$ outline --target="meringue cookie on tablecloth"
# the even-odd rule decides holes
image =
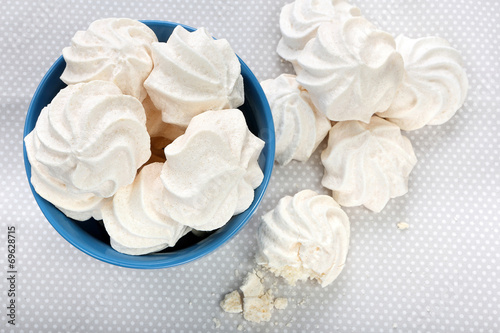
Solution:
[[[96,80],[101,80],[113,82],[121,89],[124,94],[131,95],[142,101],[147,94],[143,84],[153,68],[153,62],[151,54],[151,44],[158,41],[154,32],[146,25],[138,21],[126,18],[107,18],[92,22],[86,31],[78,31],[71,40],[71,46],[63,49],[63,56],[66,62],[66,67],[60,79],[68,85]]]
[[[276,275],[284,277],[293,286],[298,280],[315,279],[324,287],[333,282],[341,272],[345,264],[348,251],[350,235],[350,224],[348,216],[330,196],[320,195],[310,190],[304,190],[292,196],[286,196],[280,200],[276,208],[264,215],[258,230],[258,250],[255,262],[267,268]]]
[[[409,139],[401,135],[400,127],[374,115],[369,124],[358,121],[352,121],[340,122],[333,126],[329,133],[328,146],[321,154],[321,158],[325,171],[322,181],[322,185],[332,190],[333,197],[340,205],[348,207],[362,205],[375,212],[380,212],[390,199],[405,194],[408,190],[408,177],[417,160]]]
[[[386,118],[404,130],[415,130],[427,125],[441,125],[450,119],[463,104],[467,94],[468,86],[468,81],[465,71],[462,58],[457,50],[451,47],[449,43],[444,39],[436,37],[428,37],[413,39],[401,35],[396,38],[397,49],[403,57],[405,64],[405,75],[402,83],[392,103],[387,111],[378,113],[379,116]]]
[[[192,117],[208,110],[215,110],[236,108],[244,103],[243,79],[241,75],[241,67],[237,57],[226,39],[215,40],[203,27],[191,33],[178,25],[166,43],[153,43],[152,48],[153,52],[154,68],[144,84],[149,95],[155,106],[162,111],[162,118],[164,122],[186,127]]]
[[[152,163],[142,168],[132,184],[120,188],[117,193],[103,204],[102,211],[103,220],[106,230],[110,236],[112,248],[120,252],[133,255],[140,255],[159,251],[165,248],[174,246],[179,239],[191,230],[191,229],[172,220],[166,213],[161,194],[164,190],[160,177],[163,163]]]
[[[396,52],[394,38],[389,34],[378,29],[362,16],[349,16],[335,15],[330,22],[324,23],[319,26],[316,37],[310,40],[299,55],[298,60],[297,82],[309,92],[311,99],[319,111],[323,113],[331,120],[335,121],[358,120],[368,123],[374,113],[384,111],[389,107],[403,78],[404,69],[403,60],[400,54]]]
[[[66,87],[60,91],[48,106],[43,109],[32,132],[33,145],[29,144],[28,156],[31,161],[35,160],[39,163],[32,163],[32,169],[42,165],[44,169],[32,174],[32,183],[37,191],[38,184],[50,182],[51,177],[41,181],[37,175],[47,174],[61,182],[54,185],[58,192],[63,188],[65,192],[76,194],[92,194],[99,197],[110,197],[122,186],[132,183],[140,166],[150,158],[150,143],[145,124],[146,120],[144,110],[140,102],[132,96],[124,95],[116,85],[107,81],[93,81]],[[64,208],[55,198],[61,196],[60,191],[52,199],[49,187],[44,187],[47,191],[38,193],[57,206]]]
[[[243,113],[235,108],[227,110],[208,111],[194,117],[187,128],[186,132],[165,148],[166,161],[161,174],[161,178],[166,189],[164,193],[164,201],[168,214],[176,221],[197,230],[207,231],[219,228],[228,222],[233,215],[241,213],[249,207],[254,197],[254,189],[260,185],[263,179],[263,174],[258,164],[258,159],[261,151],[264,146],[264,142],[249,131]]]
[[[297,58],[309,40],[315,37],[319,26],[325,22],[330,22],[335,15],[348,16],[361,16],[360,9],[345,1],[339,0],[297,0],[284,6],[281,11],[280,16],[280,28],[282,36],[277,47],[277,53],[284,59],[292,63],[296,71],[298,71],[298,65]]]
[[[262,87],[270,104],[274,122],[276,134],[276,152],[275,159],[279,164],[286,165],[293,159],[300,161],[306,161],[325,137],[331,127],[331,122],[322,114],[318,112],[310,100],[308,92],[304,89],[296,82],[295,75],[283,74],[279,77],[261,82]]]

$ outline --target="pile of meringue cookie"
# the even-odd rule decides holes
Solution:
[[[296,75],[283,74],[276,78],[260,82],[271,106],[276,134],[276,161],[283,166],[292,160],[306,161],[328,134],[328,146],[320,155],[324,170],[322,185],[332,191],[332,197],[307,190],[282,198],[275,209],[264,215],[257,234],[258,244],[256,263],[293,285],[299,280],[315,279],[324,287],[335,280],[345,265],[350,239],[350,220],[340,206],[352,207],[362,205],[374,212],[380,212],[390,199],[403,195],[408,191],[408,178],[417,160],[409,139],[401,134],[401,130],[412,131],[427,125],[440,125],[449,120],[464,103],[468,87],[468,82],[461,56],[446,40],[437,37],[411,38],[401,35],[395,39],[389,34],[379,29],[362,16],[358,8],[343,0],[298,0],[282,7],[279,24],[282,36],[277,48],[278,54],[293,65]],[[270,320],[274,300],[264,291],[259,297],[259,310],[255,310],[255,299],[245,307],[245,289],[240,287],[244,297],[238,298],[238,293],[229,293],[220,305],[226,312],[243,312],[245,319],[258,322]]]
[[[72,219],[83,221],[93,218],[102,220],[111,240],[112,247],[122,253],[137,255],[158,251],[175,245],[180,238],[191,230],[209,231],[219,228],[228,222],[232,216],[246,210],[253,201],[255,188],[261,184],[264,176],[257,162],[265,143],[249,131],[243,113],[236,108],[244,103],[243,82],[239,60],[225,39],[216,40],[203,28],[191,33],[178,25],[166,43],[158,41],[154,32],[143,23],[129,19],[110,18],[93,22],[86,31],[77,31],[69,46],[62,51],[67,65],[60,79],[67,84],[41,112],[34,129],[24,140],[32,172],[31,182],[37,193]]]

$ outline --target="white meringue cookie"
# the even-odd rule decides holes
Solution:
[[[31,166],[31,176],[30,180],[36,192],[43,198],[49,201],[67,216],[73,219],[81,221],[85,221],[91,218],[98,220],[102,219],[101,210],[103,198],[98,197],[91,193],[73,193],[69,191],[64,183],[50,174],[46,166],[39,162],[36,158],[36,153],[40,148],[40,142],[34,130],[24,138],[28,159]],[[44,116],[48,109],[44,108],[41,113],[40,117]]]
[[[377,114],[396,124],[403,130],[415,130],[427,125],[439,125],[449,120],[463,104],[467,94],[468,86],[468,81],[465,71],[462,58],[457,50],[451,47],[449,43],[444,39],[436,37],[428,37],[413,39],[401,35],[396,38],[397,49],[403,57],[405,64],[405,76],[395,98],[387,111]]]
[[[311,99],[320,112],[324,113],[328,118],[335,121],[358,120],[368,123],[374,113],[387,110],[393,99],[402,80],[404,71],[402,56],[396,52],[394,39],[391,35],[378,29],[362,16],[346,17],[335,15],[331,22],[321,24],[317,31],[316,37],[310,40],[298,57],[298,63],[300,67],[297,73],[297,82],[309,92]]]
[[[32,134],[36,149],[28,152],[30,160],[35,160],[45,167],[41,174],[47,173],[64,185],[65,191],[75,194],[92,194],[99,197],[110,197],[122,186],[132,183],[136,175],[137,169],[150,158],[149,139],[145,124],[145,113],[141,104],[136,98],[123,94],[117,86],[108,81],[91,81],[91,82],[68,86],[59,92],[50,104],[42,110]],[[52,202],[53,197],[46,193],[45,199]]]
[[[102,208],[102,214],[104,225],[111,239],[111,244],[114,249],[120,252],[133,255],[140,255],[158,251],[168,247],[173,247],[179,239],[191,230],[191,229],[172,220],[166,213],[161,194],[164,190],[160,177],[163,163],[152,163],[142,168],[132,184],[120,188],[112,198],[105,201]]]
[[[309,41],[316,36],[317,30],[322,23],[326,22],[330,22],[335,15],[347,16],[360,16],[361,14],[358,8],[342,0],[297,0],[284,6],[281,11],[280,16],[280,28],[282,36],[278,44],[277,53],[284,59],[292,63],[297,72],[298,66],[297,57]]]
[[[197,230],[207,231],[219,228],[229,221],[233,215],[241,213],[249,207],[254,197],[254,189],[259,186],[263,179],[263,174],[258,164],[258,158],[264,145],[263,141],[251,133],[248,129],[242,111],[235,109],[208,111],[194,117],[187,128],[185,133],[165,148],[166,161],[161,174],[161,178],[166,189],[164,196],[168,214],[176,221]]]
[[[310,100],[308,92],[304,89],[296,82],[295,75],[283,74],[275,79],[267,80],[260,83],[270,104],[274,122],[276,135],[276,151],[275,158],[277,162],[283,165],[287,164],[293,159],[300,161],[307,161],[311,155],[327,134],[331,126],[331,122],[322,114],[318,112]]]
[[[322,181],[322,185],[332,190],[334,199],[340,204],[347,207],[362,205],[375,212],[380,212],[390,199],[405,194],[408,190],[408,177],[417,160],[409,139],[401,135],[400,127],[374,115],[369,124],[357,121],[340,122],[333,126],[329,133],[328,146],[321,154],[321,158],[325,171]]]
[[[243,104],[244,100],[243,80],[239,61],[226,39],[214,40],[208,32],[203,28],[190,33],[181,26],[177,26],[166,43],[153,43],[152,48],[153,52],[154,68],[145,83],[145,87],[155,106],[162,111],[162,117],[164,122],[186,127],[191,118],[207,110],[215,110],[235,108]]]
[[[284,277],[293,286],[298,280],[316,279],[324,288],[336,279],[344,267],[348,251],[350,235],[350,227],[349,218],[336,202],[330,196],[320,195],[310,190],[303,190],[292,197],[286,196],[280,200],[276,208],[264,215],[258,230],[258,251],[256,257],[257,264],[263,265],[276,275]]]
[[[121,89],[124,94],[131,95],[142,101],[147,94],[143,84],[153,68],[153,63],[151,55],[151,44],[158,41],[154,32],[146,25],[138,21],[125,18],[108,18],[94,21],[86,31],[78,31],[71,41],[71,46],[63,49],[63,56],[66,62],[66,67],[60,79],[68,85],[96,80],[101,80],[113,82]]]

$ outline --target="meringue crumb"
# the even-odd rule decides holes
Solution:
[[[396,224],[398,225],[397,226],[399,230],[405,230],[409,228],[410,227],[408,223],[404,222],[400,222]]]
[[[392,328],[395,329],[399,328],[398,327],[397,323],[394,323]]]
[[[242,286],[239,288],[243,293],[244,297],[258,297],[264,294],[264,285],[262,284],[262,280],[257,271],[254,270],[248,274],[245,279]]]
[[[288,300],[285,298],[276,298],[274,301],[274,307],[279,310],[282,310],[286,308],[288,304]]]
[[[255,271],[255,275],[261,279],[262,282],[265,276],[265,273],[263,271],[259,270],[255,270],[254,273]]]
[[[239,275],[239,271],[236,269],[235,271],[234,269],[234,273],[235,277],[238,277]]]
[[[248,273],[239,289],[241,293],[237,290],[230,293],[226,294],[224,298],[220,303],[221,308],[226,312],[231,313],[239,313],[243,312],[243,316],[245,320],[258,323],[270,321],[274,308],[281,310],[286,308],[288,304],[288,299],[284,298],[274,298],[272,289],[265,290],[263,282],[265,273],[255,269]]]
[[[213,323],[214,321],[215,327],[216,329],[220,328],[221,324],[220,320],[217,318],[213,318]]]
[[[274,301],[270,289],[264,294],[257,297],[245,297],[243,305],[243,315],[246,320],[258,323],[263,322],[268,322],[271,318],[274,307]]]
[[[225,312],[230,313],[240,313],[243,311],[241,295],[240,294],[237,290],[234,291],[225,295],[224,299],[220,302],[220,306]]]
[[[237,330],[239,331],[243,331],[243,324],[242,326],[241,324],[237,326]]]

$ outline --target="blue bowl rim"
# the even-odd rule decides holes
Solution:
[[[221,238],[217,240],[209,246],[197,249],[191,254],[177,261],[175,257],[159,258],[159,260],[143,261],[137,260],[143,256],[130,256],[130,260],[117,260],[106,256],[89,248],[84,246],[75,240],[57,223],[53,222],[46,207],[47,204],[52,205],[39,196],[34,189],[28,176],[31,171],[31,166],[27,157],[26,149],[24,139],[31,131],[28,125],[28,120],[30,116],[34,111],[34,106],[39,97],[42,93],[43,89],[52,73],[65,60],[61,56],[53,63],[40,82],[32,98],[26,115],[26,119],[23,134],[23,151],[24,163],[29,185],[36,201],[38,205],[45,217],[56,231],[67,241],[79,250],[88,255],[103,262],[123,267],[139,269],[158,269],[172,267],[188,263],[214,252],[216,250],[225,244],[237,234],[248,222],[259,205],[268,187],[274,163],[275,145],[274,125],[270,108],[266,96],[254,74],[241,58],[237,55],[241,65],[241,71],[246,73],[247,78],[256,89],[259,100],[263,102],[264,106],[263,114],[266,122],[269,126],[269,138],[266,142],[266,147],[268,144],[268,154],[265,159],[263,172],[264,176],[263,180],[250,207],[246,211],[240,214],[245,214],[248,216],[241,221]],[[164,25],[173,28],[179,25],[190,31],[196,30],[195,28],[182,24],[174,22],[157,20],[141,20],[139,21],[149,26],[154,25]]]

